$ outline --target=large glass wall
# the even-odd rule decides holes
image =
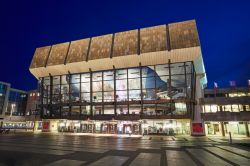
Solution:
[[[7,85],[0,83],[0,113],[1,115],[4,111],[4,106],[7,90]]]
[[[5,115],[22,116],[26,115],[25,114],[26,107],[27,101],[27,93],[21,91],[11,90],[10,90],[9,94],[7,110],[5,113]]]
[[[47,115],[53,116],[53,111],[51,105],[59,105],[60,109],[56,112],[62,115],[81,115],[126,114],[162,115],[185,115],[187,114],[194,97],[194,83],[193,79],[195,74],[192,62],[183,62],[181,63],[171,63],[159,65],[135,67],[136,68],[120,69],[116,69],[105,71],[99,71],[77,74],[71,74],[59,76],[53,76],[45,77],[40,79],[42,100],[43,113]],[[66,112],[64,111],[67,106]]]
[[[142,126],[142,130],[143,134],[147,135],[148,134],[153,134],[170,135],[189,135],[190,133],[190,121],[188,120],[184,120],[185,119],[181,120],[143,120]]]

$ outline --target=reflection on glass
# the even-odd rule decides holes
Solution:
[[[103,80],[113,80],[114,78],[114,72],[112,71],[106,71],[104,72],[103,73]]]
[[[163,64],[165,65],[157,65],[155,66],[156,72],[156,73],[158,76],[169,75],[169,69],[168,64]]]
[[[129,101],[138,100],[142,99],[141,98],[141,95],[139,94],[141,94],[140,90],[130,90],[129,93]]]
[[[104,108],[104,114],[114,114],[114,106],[112,105],[105,105]]]
[[[92,101],[95,102],[102,102],[102,92],[93,92],[93,97]]]
[[[133,69],[128,69],[128,78],[136,78],[140,77],[140,69],[138,68],[131,68]]]
[[[102,82],[100,81],[98,82],[93,82],[93,92],[102,91]]]
[[[81,113],[83,115],[90,115],[90,109],[91,109],[90,105],[85,105],[87,106],[81,106],[81,110],[82,108]]]
[[[90,92],[90,82],[85,82],[87,83],[81,83],[81,91],[84,92]]]
[[[116,100],[119,101],[127,101],[127,91],[116,91]]]
[[[116,110],[118,115],[128,114],[128,109],[127,105],[117,105],[117,110]]]
[[[81,77],[81,82],[90,82],[90,74],[88,73],[84,73],[86,74],[82,74]]]
[[[156,84],[155,79],[154,77],[149,77],[147,78],[142,78],[142,88],[144,89],[155,88],[155,82]]]
[[[104,91],[113,91],[114,89],[114,81],[112,80],[110,81],[104,81]]]
[[[60,76],[54,76],[53,79],[53,85],[59,85],[60,83]]]
[[[124,69],[120,70],[116,70],[116,79],[126,79],[127,77],[127,69]]]
[[[80,74],[73,74],[75,75],[71,75],[71,83],[79,83],[80,81]]]
[[[175,64],[170,64],[171,71],[171,75],[184,74],[185,74],[184,63],[173,63]]]
[[[110,91],[112,92],[104,92],[104,102],[110,102],[114,101],[114,91]]]
[[[102,72],[96,72],[92,74],[92,80],[95,81],[101,81],[102,79]]]
[[[156,98],[156,94],[154,89],[147,89],[143,90],[143,95],[142,93],[143,97],[143,100],[155,100]]]
[[[129,79],[129,89],[140,89],[140,78],[135,78],[133,79]]]
[[[146,67],[142,67],[142,77],[154,77],[155,75],[154,66],[150,66]]]
[[[130,115],[131,113],[132,115],[135,114],[140,114],[141,110],[141,106],[139,105],[130,105],[129,108]]]
[[[121,80],[116,80],[116,89],[119,90],[126,90],[127,88],[127,79],[123,79]]]
[[[71,109],[71,115],[75,116],[80,115],[80,106],[72,106]]]
[[[107,102],[111,102],[118,101],[117,105],[126,104],[134,104],[139,102],[122,103],[125,101],[137,101],[144,100],[144,103],[147,114],[152,114],[156,115],[161,114],[167,115],[171,114],[171,109],[174,114],[184,114],[187,109],[187,105],[184,103],[175,103],[169,104],[170,99],[191,99],[193,92],[192,77],[193,65],[190,61],[185,63],[179,63],[171,64],[169,69],[169,64],[150,66],[145,66],[141,68],[120,69],[107,71],[102,71],[98,72],[67,75],[48,77],[43,78],[44,83],[42,87],[43,88],[42,98],[43,104],[48,104],[52,101],[53,104],[73,102],[72,103],[82,102],[90,105],[89,101],[96,102],[104,102],[103,105]],[[235,111],[239,110],[239,106],[230,106],[232,105],[223,107],[223,110],[231,110]],[[127,106],[121,106],[120,114],[126,112]],[[102,106],[95,106],[93,107],[98,108],[94,113],[98,113]],[[241,110],[246,110],[247,107],[242,106]],[[156,101],[155,104],[150,105],[151,101]],[[151,106],[154,108],[153,113],[151,113]],[[50,85],[50,78],[52,81],[53,85]],[[160,102],[163,102],[167,104],[157,104]],[[185,75],[185,65],[186,67],[186,71],[187,75]],[[212,109],[210,105],[209,112]],[[61,79],[61,85],[59,84]]]
[[[81,98],[82,102],[90,102],[90,93],[82,93],[81,97],[82,99]]]

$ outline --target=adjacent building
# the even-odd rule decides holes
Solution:
[[[11,85],[8,83],[0,82],[0,115],[5,116],[11,115],[16,116],[24,116],[25,114],[26,107],[27,101],[27,92],[20,90],[11,88]]]
[[[6,111],[7,110],[8,98],[10,86],[10,84],[4,82],[0,82],[0,115],[3,115]]]
[[[228,135],[230,131],[233,135],[242,136],[249,136],[250,120],[250,87],[235,87],[233,88],[209,89],[204,89],[204,98],[200,99],[203,106],[203,110],[202,117],[205,122],[206,135],[218,135],[223,136]]]
[[[0,82],[0,128],[17,129],[22,129],[26,127],[26,123],[24,117],[26,108],[27,100],[27,92],[20,90],[11,88],[11,84],[3,82]]]
[[[30,67],[30,72],[38,79],[39,85],[41,116],[43,120],[43,131],[50,131],[104,133],[116,133],[121,134],[125,133],[142,134],[161,134],[166,135],[181,134],[204,135],[204,125],[201,117],[202,107],[198,99],[202,97],[203,88],[206,86],[206,78],[198,34],[195,20],[181,22],[138,29],[99,36],[37,48],[34,54]]]
[[[38,91],[39,90],[31,90],[29,91],[28,92],[28,96],[26,110],[26,114],[24,115],[29,116],[29,115],[32,116],[30,115],[39,116],[40,114],[39,104],[40,102],[40,95]]]
[[[40,120],[40,112],[37,106],[39,102],[39,95],[36,90],[28,92],[21,90],[11,88],[11,84],[3,82],[0,82],[0,128],[12,130],[25,131],[34,131],[41,130],[42,128],[42,124]]]

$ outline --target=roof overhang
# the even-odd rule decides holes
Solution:
[[[62,75],[70,73],[78,73],[89,72],[89,69],[96,71],[113,69],[113,65],[116,68],[127,68],[139,66],[140,62],[142,66],[161,64],[168,63],[168,59],[173,63],[178,62],[193,61],[196,67],[196,72],[201,74],[205,73],[204,68],[200,46],[194,47],[178,49],[167,51],[163,51],[147,53],[142,54],[138,55],[137,54],[117,57],[100,59],[64,64],[51,66],[36,68],[30,68],[30,72],[37,78],[52,75]]]

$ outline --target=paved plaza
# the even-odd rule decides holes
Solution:
[[[250,161],[250,149],[246,146],[242,146],[235,143],[240,142],[248,142],[248,139],[242,140],[243,139],[235,140],[231,146],[226,138],[214,137],[195,137],[153,136],[136,137],[136,136],[129,137],[129,136],[122,137],[106,136],[69,135],[33,134],[8,134],[4,135],[0,135],[0,165],[26,165],[64,166],[68,165],[73,166],[87,165],[94,166],[104,166],[108,165],[117,166],[127,165],[136,166],[145,166],[186,165],[209,165],[213,166],[218,165],[249,165]]]

